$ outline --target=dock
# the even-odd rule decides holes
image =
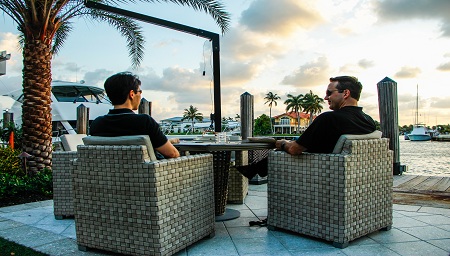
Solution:
[[[394,175],[393,187],[394,197],[393,201],[397,204],[412,204],[435,207],[446,208],[450,208],[450,177],[435,176],[411,175],[408,174],[404,175]]]

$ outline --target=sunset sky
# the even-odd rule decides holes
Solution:
[[[379,121],[377,83],[387,76],[398,83],[399,125],[413,124],[415,112],[416,86],[419,85],[419,121],[431,126],[450,123],[450,0],[400,0],[392,1],[370,0],[235,0],[223,2],[232,17],[230,30],[220,38],[222,109],[222,117],[235,117],[239,112],[239,96],[246,91],[255,97],[255,117],[270,113],[264,99],[268,92],[277,93],[281,98],[271,112],[274,116],[285,112],[286,94],[306,94],[311,90],[320,97],[324,96],[329,77],[344,75],[357,76],[364,86],[359,105],[363,107],[365,111]],[[182,115],[185,108],[192,104],[207,117],[213,110],[212,96],[213,92],[211,43],[202,38],[141,22],[146,40],[144,61],[139,69],[132,70],[126,47],[126,42],[115,29],[106,24],[81,19],[74,21],[74,28],[60,53],[53,58],[52,66],[53,80],[80,81],[101,86],[106,78],[115,73],[128,70],[138,74],[141,80],[144,98],[152,102],[152,114],[156,120]],[[212,18],[206,14],[172,4],[147,4],[121,5],[124,9],[210,31],[220,33],[219,29]],[[7,75],[0,76],[0,94],[21,88],[22,55],[18,48],[18,32],[12,20],[2,13],[0,21],[0,51],[5,50],[13,56],[7,63]],[[328,111],[328,103],[322,111]]]

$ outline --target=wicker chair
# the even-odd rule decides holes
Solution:
[[[246,197],[248,193],[249,183],[247,178],[237,171],[236,166],[244,165],[248,165],[248,155],[247,151],[238,151],[234,153],[235,158],[232,157],[232,163],[230,169],[228,180],[228,193],[227,202],[233,204],[243,204]]]
[[[78,146],[78,157],[74,165],[73,184],[76,232],[79,250],[94,248],[123,254],[140,255],[171,255],[205,237],[214,236],[215,229],[213,175],[213,158],[211,154],[202,154],[162,160],[153,159],[154,155],[147,136],[128,136],[107,138],[91,136],[84,138],[85,145]],[[138,138],[132,137],[146,137],[147,143]]]
[[[86,134],[65,134],[60,137],[63,151],[57,151],[53,152],[52,159],[53,187],[54,217],[59,220],[65,218],[69,218],[74,216],[72,186],[72,178],[71,174],[73,167],[73,160],[76,158],[77,152],[76,153],[77,146],[83,144],[82,138],[86,137]]]
[[[269,156],[268,213],[268,227],[272,230],[279,228],[331,241],[335,247],[344,248],[353,240],[380,229],[389,230],[392,224],[392,183],[393,153],[389,148],[389,140],[385,138],[372,139],[373,135],[358,135],[342,136],[337,145],[333,154],[321,154],[305,153],[299,156],[292,156],[284,152],[278,151],[271,152]]]

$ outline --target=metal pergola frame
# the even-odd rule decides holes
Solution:
[[[221,132],[221,103],[220,80],[220,59],[219,34],[195,28],[180,24],[165,20],[118,8],[86,0],[85,1],[85,7],[98,9],[117,14],[128,17],[148,23],[190,34],[208,39],[212,42],[213,58],[214,98],[214,122],[215,132]]]

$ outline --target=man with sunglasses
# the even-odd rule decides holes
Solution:
[[[374,120],[362,111],[362,107],[358,107],[358,102],[361,94],[362,86],[357,78],[349,76],[341,76],[330,78],[330,82],[327,88],[324,99],[328,102],[329,108],[334,111],[325,112],[315,118],[312,123],[298,139],[294,141],[280,140],[276,141],[276,149],[284,151],[292,155],[299,155],[303,152],[320,153],[331,153],[340,136],[344,134],[368,134],[373,132],[376,128]],[[267,158],[259,162],[246,166],[236,167],[242,174],[250,179],[257,174],[263,177],[267,175]]]
[[[114,109],[109,110],[109,114],[98,117],[90,124],[90,135],[111,137],[115,136],[138,135],[149,135],[151,141],[156,153],[157,158],[175,158],[180,156],[178,151],[162,132],[157,122],[150,116],[146,114],[137,114],[132,110],[137,110],[139,106],[142,97],[141,82],[138,77],[129,72],[122,72],[109,77],[104,84],[105,90],[107,95],[114,107]],[[176,139],[173,143],[177,143]]]
[[[367,134],[375,131],[376,127],[373,119],[362,111],[362,107],[358,107],[358,102],[361,94],[362,86],[357,78],[349,76],[342,76],[338,77],[330,78],[330,82],[327,88],[324,100],[328,101],[329,108],[334,111],[325,112],[318,116],[299,138],[295,141],[289,141],[283,140],[277,141],[276,145],[277,149],[281,149],[292,155],[298,155],[305,151],[317,153],[331,153],[340,136],[344,134]]]

